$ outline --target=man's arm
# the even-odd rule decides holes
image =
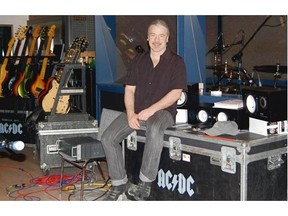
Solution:
[[[140,128],[140,124],[139,123],[137,114],[135,112],[135,106],[134,108],[135,103],[134,94],[135,94],[136,86],[125,85],[124,101],[127,114],[128,122],[128,123],[131,128],[138,129]]]

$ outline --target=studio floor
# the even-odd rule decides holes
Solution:
[[[40,166],[39,157],[36,149],[33,144],[28,144],[24,149],[24,150],[18,153],[10,152],[5,149],[0,149],[0,201],[24,201],[22,200],[30,201],[80,201],[81,175],[81,169],[74,166],[67,166],[65,165],[63,177],[64,183],[61,191],[60,188],[60,177],[61,171],[60,166],[55,168],[50,169],[48,173],[44,173]],[[84,193],[83,200],[94,201],[102,200],[109,189],[110,183],[108,179],[106,161],[100,161],[98,165],[92,163],[86,167],[84,187]],[[100,166],[105,176],[102,177],[97,166]]]

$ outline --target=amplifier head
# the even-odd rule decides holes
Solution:
[[[242,96],[244,107],[249,116],[254,118],[263,120],[271,122],[276,121],[287,120],[287,89],[268,87],[252,87],[242,86]]]

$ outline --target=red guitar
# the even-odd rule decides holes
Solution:
[[[48,39],[45,52],[45,57],[44,57],[40,73],[36,75],[36,79],[34,83],[32,85],[30,89],[30,93],[35,97],[38,97],[39,93],[45,88],[45,82],[44,77],[45,79],[45,74],[48,62],[48,57],[50,53],[50,50],[53,37],[54,38],[56,26],[54,24],[50,26],[48,34]]]
[[[9,42],[8,44],[8,48],[6,52],[5,58],[1,66],[0,73],[0,97],[4,97],[3,86],[7,80],[8,78],[8,71],[6,67],[7,67],[9,60],[10,55],[12,50],[12,48],[15,42],[16,38],[21,41],[22,40],[25,38],[25,34],[27,30],[27,27],[20,27],[17,32],[15,37],[12,37]],[[13,63],[14,65],[14,62]]]
[[[45,89],[40,93],[38,98],[39,104],[42,104],[42,107],[45,112],[51,112],[55,102],[57,103],[56,109],[56,113],[63,114],[64,114],[68,113],[70,109],[69,104],[70,95],[64,95],[60,96],[59,101],[55,101],[56,97],[59,87],[60,80],[63,72],[63,68],[59,68],[55,77],[52,77],[48,79],[47,84]],[[73,42],[64,58],[63,63],[76,63],[80,56],[81,52],[85,51],[88,45],[88,40],[87,42],[86,37],[83,36],[79,38],[77,37]]]

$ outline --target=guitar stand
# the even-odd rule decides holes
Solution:
[[[86,70],[85,66],[84,66],[79,63],[60,63],[55,65],[53,70],[52,73],[52,77],[56,77],[55,76],[59,70],[59,68],[62,70],[62,74],[59,82],[59,86],[50,115],[47,116],[47,120],[49,121],[82,120],[88,120],[89,116],[86,111],[87,110],[86,105],[86,81],[85,70]],[[65,96],[63,95],[76,95],[81,96],[81,98],[80,113],[58,114],[56,113],[56,109],[61,96]],[[74,70],[81,70],[81,83],[82,83],[80,87],[68,87],[68,83],[71,77],[71,75]]]

